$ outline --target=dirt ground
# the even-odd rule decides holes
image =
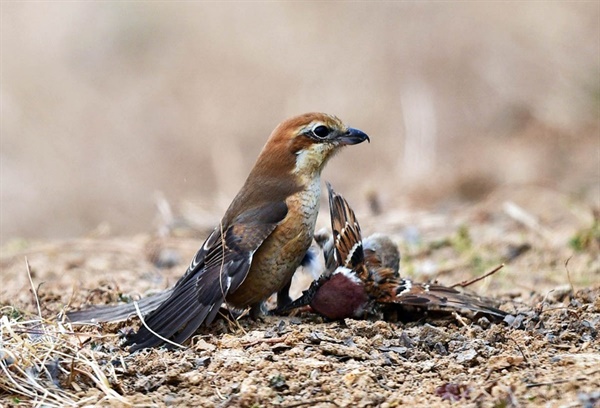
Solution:
[[[10,242],[2,250],[0,403],[4,406],[242,406],[246,407],[449,406],[515,407],[519,406],[588,407],[600,406],[600,231],[597,214],[586,205],[554,191],[531,187],[521,189],[499,190],[477,205],[441,212],[386,212],[382,215],[358,214],[365,235],[377,231],[391,234],[402,251],[402,273],[417,280],[452,284],[476,277],[504,262],[505,268],[468,289],[494,300],[511,315],[505,322],[496,323],[462,313],[438,318],[426,316],[412,323],[348,320],[330,323],[308,312],[291,317],[266,316],[263,321],[220,319],[197,334],[189,348],[178,350],[145,350],[132,355],[119,346],[125,333],[138,327],[137,317],[120,324],[76,326],[62,320],[60,311],[92,304],[114,303],[173,285],[207,232],[172,227],[166,236],[106,237],[98,230],[94,236],[59,242]],[[296,293],[309,283],[309,277],[300,274],[294,285]]]

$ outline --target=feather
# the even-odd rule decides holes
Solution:
[[[259,208],[253,208],[241,214],[233,220],[233,224],[225,228],[222,234],[219,226],[215,229],[198,252],[187,271],[173,289],[168,299],[146,317],[145,322],[154,332],[165,338],[181,343],[185,342],[204,322],[210,323],[229,292],[235,291],[245,279],[250,267],[254,253],[285,217],[287,213],[287,207],[284,202],[274,202]],[[158,346],[164,342],[142,325],[137,333],[128,339],[127,344],[133,345],[129,351]]]

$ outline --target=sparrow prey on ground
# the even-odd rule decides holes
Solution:
[[[317,241],[322,243],[326,262],[332,267],[312,284],[310,288],[298,299],[284,307],[278,308],[277,312],[283,312],[301,306],[310,305],[313,310],[330,319],[361,318],[378,315],[392,308],[445,311],[464,309],[496,318],[502,318],[507,314],[485,301],[443,285],[416,283],[409,279],[402,279],[399,273],[398,264],[400,257],[398,250],[389,239],[377,234],[362,242],[360,227],[354,212],[344,198],[333,190],[328,183],[331,222],[333,234],[330,241],[317,237]]]

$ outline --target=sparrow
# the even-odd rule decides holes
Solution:
[[[318,313],[332,320],[351,318],[359,319],[372,315],[378,315],[381,311],[393,307],[448,311],[464,309],[502,319],[506,313],[475,297],[442,285],[423,283],[416,283],[409,279],[401,278],[397,267],[400,257],[399,253],[389,238],[384,240],[381,235],[375,235],[368,248],[362,239],[360,227],[354,212],[345,199],[334,191],[330,184],[327,184],[333,236],[331,241],[318,236],[317,241],[325,242],[324,251],[327,263],[328,251],[327,242],[332,242],[334,271],[327,271],[306,290],[300,298],[282,308],[278,308],[277,312],[283,312],[300,306],[309,305]]]
[[[399,273],[401,256],[397,246],[394,243],[389,236],[379,233],[375,233],[362,240],[362,246],[365,258],[365,262],[370,268],[385,267],[391,269],[395,276],[400,277]],[[323,254],[326,271],[325,273],[330,274],[335,270],[337,266],[334,254],[334,241],[331,233],[327,229],[323,228],[315,234],[315,241],[320,248]]]
[[[169,292],[167,298],[144,318],[145,324],[126,341],[132,351],[162,345],[164,341],[153,333],[182,345],[203,324],[211,324],[224,301],[230,308],[243,309],[250,307],[252,315],[259,312],[261,303],[273,293],[278,293],[278,306],[284,306],[290,299],[287,293],[293,273],[303,260],[313,238],[315,224],[318,213],[321,188],[320,175],[328,160],[344,146],[369,141],[369,137],[360,130],[348,127],[337,117],[322,113],[307,113],[284,121],[274,129],[262,150],[244,185],[233,200],[219,224],[208,237],[191,262],[186,272]]]

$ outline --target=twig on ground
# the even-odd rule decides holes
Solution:
[[[521,354],[524,360],[524,362],[528,364],[529,363],[528,359],[523,350],[516,340],[512,338],[509,337],[508,339],[512,341],[514,343]]]
[[[481,276],[470,280],[460,282],[450,286],[452,288],[459,286],[463,288],[467,287],[473,284],[490,276],[495,273],[501,269],[506,265],[502,264],[501,265]]]
[[[25,257],[26,270],[31,287],[32,293],[34,297],[36,304],[39,318],[42,319],[41,307],[38,296],[37,291],[34,285],[31,273],[31,269],[27,257]]]
[[[275,344],[279,343],[284,342],[287,337],[287,334],[286,336],[269,338],[259,339],[249,342],[245,343],[241,343],[243,347],[250,347],[260,343]]]
[[[571,379],[558,379],[558,380],[536,383],[527,384],[525,388],[531,388],[543,386],[553,385],[567,383],[568,383],[574,380]],[[578,377],[574,379],[577,381],[585,381],[590,379],[587,377]]]
[[[295,408],[308,405],[313,406],[318,403],[328,403],[333,405],[337,407],[341,406],[333,400],[329,399],[321,398],[316,398],[318,399],[314,399],[300,402],[288,405],[285,405],[284,408]]]
[[[457,312],[453,312],[452,314],[455,319],[466,329],[470,337],[472,335],[472,331],[468,324],[465,321]]]
[[[572,256],[568,257],[570,258],[567,258],[564,264],[565,269],[567,273],[568,281],[571,288],[571,293],[574,294],[575,292],[573,284],[571,279],[570,272],[568,268],[568,264]]]

